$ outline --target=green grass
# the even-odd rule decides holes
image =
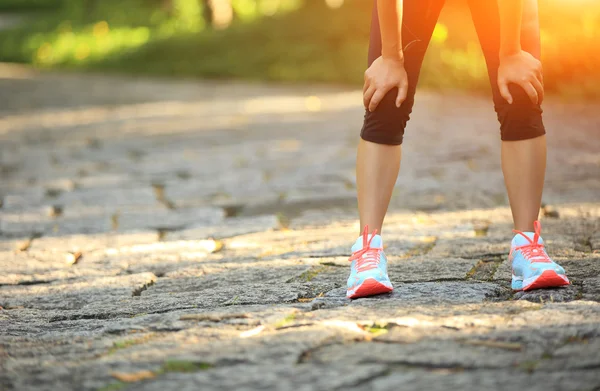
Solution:
[[[114,381],[116,382],[112,382],[105,386],[97,390],[98,391],[118,391],[124,389],[127,385],[128,384],[120,381]]]
[[[274,326],[275,326],[276,329],[281,328],[287,326],[291,324],[295,321],[296,317],[296,315],[295,314],[292,314],[288,315],[282,319],[276,322]]]
[[[62,6],[64,2],[61,0],[2,0],[0,3],[0,11],[4,11],[17,12],[30,11],[49,10],[58,8]]]
[[[271,1],[231,0],[238,16],[229,29],[213,30],[205,26],[199,0],[170,0],[174,7],[166,9],[159,0],[105,0],[92,2],[69,0],[4,0],[1,7],[53,10],[39,15],[18,29],[0,32],[0,61],[28,63],[40,68],[89,70],[154,76],[267,80],[290,82],[318,82],[360,85],[365,68],[369,33],[371,4],[363,0],[346,0],[340,9],[327,8],[325,1],[291,0]],[[546,91],[584,98],[600,98],[600,53],[597,49],[596,37],[600,34],[600,3],[589,2],[583,3],[549,0],[540,5],[541,35]],[[489,91],[489,83],[482,54],[467,10],[449,3],[438,24],[421,71],[420,85],[432,88],[456,88],[474,91]],[[267,10],[273,4],[280,4],[275,9]],[[560,14],[560,24],[554,20]]]
[[[176,372],[187,373],[210,369],[214,366],[208,363],[202,362],[196,362],[180,360],[167,360],[163,365],[159,371],[160,374],[168,372]]]
[[[312,267],[308,270],[304,272],[299,276],[298,275],[297,281],[302,282],[309,282],[314,279],[317,275],[326,270],[326,266],[319,266],[317,267]]]
[[[132,339],[128,339],[114,342],[112,347],[109,349],[108,354],[113,354],[119,350],[126,349],[133,346],[137,345],[142,344],[150,340],[153,336],[152,334],[148,334],[139,338]]]
[[[388,325],[374,324],[370,326],[365,326],[364,329],[375,337],[378,336],[385,334],[388,332]]]

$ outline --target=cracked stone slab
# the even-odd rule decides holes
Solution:
[[[263,216],[241,217],[228,218],[220,222],[216,222],[212,224],[189,228],[166,233],[164,240],[170,241],[173,240],[195,240],[212,238],[219,239],[227,238],[254,233],[259,232],[269,232],[279,227],[279,222],[276,215],[261,215]]]
[[[3,235],[18,236],[30,236],[42,234],[66,235],[71,234],[92,234],[104,232],[109,232],[111,229],[111,224],[109,216],[79,216],[72,218],[65,216],[53,217],[49,215],[48,208],[39,208],[31,210],[15,212],[8,212],[0,213],[0,231]]]
[[[323,364],[341,361],[355,365],[368,362],[373,363],[431,368],[495,369],[512,367],[516,364],[533,360],[540,358],[541,353],[527,350],[522,352],[505,349],[497,349],[484,346],[476,346],[451,340],[429,339],[411,343],[366,343],[362,342],[350,345],[335,345],[327,346],[312,352],[310,362]]]
[[[514,293],[514,299],[521,300],[525,300],[533,302],[562,302],[576,300],[580,295],[580,290],[577,286],[569,285],[567,286],[548,289],[541,289],[529,291],[522,291]]]
[[[390,278],[392,281],[409,282],[417,282],[451,280],[460,280],[465,279],[467,274],[477,263],[477,259],[445,258],[437,258],[425,256],[408,259],[394,259],[394,257],[390,257],[388,265]]]
[[[13,307],[25,307],[29,309],[37,309],[45,311],[44,317],[50,322],[58,322],[81,319],[114,319],[144,314],[161,313],[179,310],[196,308],[201,309],[237,305],[295,303],[299,298],[310,296],[309,288],[303,284],[294,283],[277,285],[272,285],[256,283],[249,283],[242,286],[221,285],[213,289],[206,289],[201,295],[197,292],[168,292],[161,294],[148,294],[153,287],[141,292],[141,296],[132,297],[133,291],[141,288],[145,285],[135,285],[128,288],[113,288],[99,289],[75,292],[71,295],[57,295],[16,297],[16,288],[9,292],[5,287],[1,287],[0,300],[7,301],[2,306]],[[7,333],[12,329],[9,323]]]
[[[467,258],[474,258],[479,259],[488,257],[506,257],[510,248],[510,241],[506,241],[503,237],[496,241],[492,241],[490,238],[481,237],[477,238],[439,239],[428,255],[439,258],[444,257]]]
[[[237,338],[242,330],[262,324],[274,324],[291,315],[298,313],[298,309],[285,304],[250,304],[248,305],[233,305],[216,308],[190,308],[181,310],[174,308],[170,311],[165,311],[154,313],[142,312],[130,312],[127,317],[117,313],[114,318],[91,317],[76,317],[79,314],[21,308],[6,309],[0,312],[0,326],[5,332],[0,338],[2,342],[6,343],[5,347],[12,357],[30,357],[29,346],[20,344],[26,340],[33,344],[37,341],[44,346],[49,355],[58,355],[62,350],[61,341],[74,337],[101,342],[110,336],[120,336],[127,339],[138,339],[140,333],[168,333],[189,329],[205,332],[210,337],[214,337],[218,331],[222,331],[229,338]],[[100,345],[103,354],[111,347],[112,343]],[[73,352],[74,356],[86,353],[78,351]],[[191,319],[183,318],[191,315]],[[164,334],[163,339],[169,335]]]
[[[600,301],[600,277],[595,277],[597,278],[583,279],[582,289],[583,299],[590,300]]]
[[[84,264],[73,268],[72,264],[74,257],[72,253],[54,253],[51,257],[49,253],[45,253],[43,258],[39,258],[32,254],[26,253],[4,252],[0,252],[0,269],[3,273],[0,277],[0,285],[30,285],[47,283],[62,280],[72,280],[84,277],[90,277],[113,276],[118,274],[122,269],[118,267],[90,267]]]
[[[338,288],[326,293],[323,297],[316,298],[312,304],[314,309],[334,307],[344,305],[369,307],[382,306],[383,308],[401,306],[448,304],[461,304],[476,303],[496,298],[505,293],[504,289],[497,284],[485,282],[468,282],[441,281],[437,282],[422,282],[403,284],[396,284],[392,293],[371,297],[357,299],[352,301],[346,298],[346,287]]]
[[[552,352],[552,360],[545,360],[540,363],[539,369],[543,371],[549,370],[552,371],[558,371],[566,369],[575,370],[582,370],[600,367],[600,356],[597,351],[600,351],[600,339],[598,336],[600,333],[596,332],[596,337],[592,339],[588,337],[583,337],[567,339],[567,342],[561,347]],[[573,359],[575,357],[578,359]],[[600,375],[599,380],[600,383]]]
[[[531,390],[540,391],[554,390],[575,391],[597,388],[600,384],[600,379],[591,371],[555,371],[551,372],[537,371],[530,373],[526,370],[512,369],[465,371],[458,369],[454,371],[450,370],[443,370],[435,371],[414,369],[410,370],[406,369],[392,372],[389,376],[383,376],[355,389],[368,391],[375,390],[387,390],[401,384],[404,390],[422,390],[441,391],[450,389],[455,390],[488,389],[506,391],[514,390],[524,387]]]
[[[224,212],[221,208],[207,207],[202,208],[178,209],[175,210],[163,209],[158,209],[149,211],[129,212],[120,213],[118,219],[118,231],[123,232],[150,229],[166,229],[164,230],[181,229],[195,224],[198,225],[211,226],[215,224],[219,224],[224,218]]]
[[[361,342],[349,345],[334,344],[315,349],[309,358],[310,362],[325,363],[341,360],[354,363],[371,362],[430,369],[441,368],[461,370],[512,368],[520,368],[527,371],[536,370],[584,369],[597,367],[598,359],[595,348],[600,340],[597,315],[594,323],[555,325],[551,324],[541,325],[532,322],[522,327],[508,327],[502,322],[498,322],[499,328],[480,327],[469,334],[450,328],[437,329],[423,322],[419,328],[418,322],[411,326],[392,327],[388,333],[375,338],[376,343]],[[568,361],[567,357],[577,357],[577,360]]]
[[[587,278],[600,275],[600,257],[593,255],[588,257],[578,257],[566,258],[558,257],[552,258],[558,263],[565,268],[568,277],[572,280],[578,281]]]
[[[155,231],[136,231],[138,232],[116,233],[105,233],[89,235],[80,234],[64,236],[47,236],[35,239],[31,242],[30,250],[43,252],[46,251],[58,251],[73,252],[80,251],[85,252],[109,248],[115,248],[156,243],[159,241],[159,234]]]
[[[158,203],[152,188],[149,186],[145,188],[118,188],[110,189],[106,188],[98,189],[76,189],[71,192],[61,193],[55,202],[60,205],[64,205],[65,209],[72,207],[91,205],[107,209],[111,209],[115,212],[122,208],[130,206],[137,206],[141,207],[156,206]]]
[[[162,390],[176,384],[182,391],[193,390],[253,390],[257,389],[280,390],[306,390],[347,388],[383,375],[388,371],[385,366],[374,364],[367,364],[357,368],[349,368],[342,365],[320,366],[310,364],[296,365],[283,364],[246,366],[241,363],[234,363],[224,367],[218,367],[191,373],[168,372],[151,380],[128,384],[127,389],[134,390]],[[67,389],[76,389],[86,391],[94,391],[119,383],[109,375],[113,372],[137,372],[141,370],[159,370],[163,362],[145,365],[123,362],[116,362],[111,364],[91,365],[52,371],[43,369],[34,372],[27,378],[14,380],[15,389],[30,390],[53,390],[47,384],[59,384]],[[192,362],[203,362],[196,357]],[[233,370],[236,376],[231,376]],[[72,378],[71,382],[66,380]]]
[[[204,291],[210,290],[224,286],[238,287],[243,289],[244,285],[251,283],[261,282],[275,287],[279,286],[283,289],[287,281],[291,280],[307,271],[310,268],[306,266],[278,266],[275,264],[271,267],[252,267],[236,268],[232,270],[225,270],[195,277],[188,277],[176,278],[168,277],[162,278],[149,290],[143,293],[144,296],[150,296],[178,292],[196,292],[201,295],[208,293]]]
[[[137,291],[145,288],[145,286],[153,284],[157,277],[151,273],[141,273],[136,275],[116,276],[77,279],[73,281],[59,281],[47,284],[28,286],[0,286],[0,302],[7,307],[25,307],[34,309],[53,310],[73,310],[85,308],[91,305],[100,305],[129,298]]]
[[[317,229],[297,231],[287,231],[261,232],[238,236],[224,240],[225,246],[234,256],[258,256],[262,258],[273,257],[283,258],[328,257],[344,255],[348,256],[350,251],[348,238],[353,237],[350,233],[352,227],[344,226],[336,226],[325,229]],[[325,236],[329,240],[322,240]]]
[[[258,328],[251,325],[220,325],[217,332],[201,321],[196,328],[188,328],[173,334],[166,335],[163,339],[155,340],[119,351],[114,360],[148,361],[161,360],[165,357],[188,361],[201,356],[204,362],[218,366],[222,363],[243,362],[250,365],[273,364],[296,364],[303,361],[314,349],[334,343],[348,343],[366,338],[366,333],[358,328],[354,329],[345,328],[343,324],[330,323],[312,324],[310,320],[297,324],[289,320],[294,318],[289,316],[273,319],[274,323],[263,322]]]
[[[192,373],[165,372],[152,379],[124,385],[129,389],[388,389],[592,390],[600,387],[597,377],[600,312],[597,277],[600,181],[596,179],[600,142],[591,136],[598,127],[593,105],[578,106],[578,126],[575,132],[549,132],[548,141],[557,155],[550,161],[544,199],[557,214],[543,213],[543,233],[551,256],[564,265],[575,286],[531,293],[539,301],[516,300],[509,288],[511,267],[504,262],[490,282],[464,278],[479,260],[493,266],[476,276],[488,280],[509,251],[512,219],[502,181],[496,134],[476,131],[495,122],[483,98],[424,93],[414,114],[418,126],[386,219],[384,242],[396,291],[391,295],[349,301],[344,297],[350,247],[360,232],[355,200],[356,123],[361,122],[360,93],[298,86],[292,88],[230,83],[186,83],[41,73],[26,81],[36,88],[23,88],[19,79],[0,79],[8,98],[0,112],[0,169],[5,175],[0,186],[0,220],[8,221],[0,235],[0,271],[4,282],[0,294],[0,388],[29,390],[107,390],[121,387],[111,372],[160,371],[166,359],[209,364]],[[548,124],[560,129],[572,127],[564,103],[548,101]],[[81,251],[77,264],[64,265],[64,258]],[[218,218],[205,220],[199,211],[211,209]],[[306,110],[317,95],[319,112]],[[432,138],[444,147],[430,150]],[[329,362],[311,361],[326,353]],[[439,131],[449,122],[453,132]],[[40,229],[43,237],[31,238]]]
[[[595,302],[574,301],[565,303],[549,303],[543,304],[524,301],[507,301],[493,302],[485,301],[480,303],[458,304],[447,304],[443,303],[413,306],[409,305],[383,306],[346,306],[312,311],[315,320],[342,320],[367,324],[372,323],[395,326],[380,338],[385,340],[398,338],[401,342],[411,332],[418,331],[425,339],[441,333],[454,337],[476,333],[490,334],[494,331],[513,330],[535,327],[558,330],[566,337],[597,336],[595,329],[600,321],[600,305]],[[516,333],[512,335],[520,338],[524,336]],[[535,332],[526,335],[536,337]],[[555,342],[554,337],[545,340]],[[540,333],[539,338],[545,339]]]
[[[216,176],[212,173],[205,180],[177,181],[167,181],[164,183],[166,197],[178,206],[192,206],[202,204],[216,194],[227,194],[234,198],[237,195],[243,195],[244,192],[252,192],[258,189],[264,184],[262,170],[238,168]]]
[[[255,366],[257,367],[237,366],[230,368],[219,368],[190,375],[180,374],[169,374],[160,380],[144,384],[134,385],[131,390],[161,390],[174,382],[181,385],[181,391],[196,390],[200,387],[207,390],[253,390],[260,389],[295,390],[308,391],[318,389],[344,389],[386,374],[388,369],[384,366],[375,364],[366,364],[353,369],[340,365],[321,366],[308,364],[294,365],[275,365],[267,367]],[[236,376],[231,376],[231,370],[236,372]]]

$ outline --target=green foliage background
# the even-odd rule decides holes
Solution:
[[[0,11],[34,11],[20,27],[0,33],[0,61],[28,63],[37,67],[118,72],[142,75],[212,78],[231,78],[293,82],[321,82],[360,85],[365,68],[372,2],[364,0],[345,0],[340,8],[330,8],[324,0],[231,0],[237,17],[227,29],[215,30],[207,26],[202,16],[202,1],[193,0],[4,0],[0,4]],[[600,98],[600,53],[597,38],[600,34],[600,2],[589,0],[546,0],[539,3],[546,90],[569,97]],[[466,6],[459,1],[449,0],[437,27],[423,67],[421,84],[433,88],[454,88],[485,92],[489,87],[483,59]]]

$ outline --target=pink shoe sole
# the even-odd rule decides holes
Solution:
[[[362,297],[366,297],[380,294],[390,292],[393,290],[393,287],[384,284],[374,279],[370,278],[365,280],[362,284],[353,291],[348,291],[347,296],[349,299],[353,299]]]
[[[567,285],[571,284],[570,283],[567,277],[559,274],[552,270],[546,270],[532,282],[526,286],[524,286],[522,290],[525,291],[536,289],[544,288],[557,287]]]

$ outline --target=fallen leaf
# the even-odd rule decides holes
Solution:
[[[212,252],[214,253],[218,252],[223,249],[223,242],[219,240],[214,240],[215,243],[214,248]]]
[[[77,264],[80,259],[82,256],[82,252],[78,251],[79,252],[72,253],[68,253],[67,256],[67,263],[68,265],[72,265]]]
[[[22,251],[27,251],[31,245],[32,242],[31,239],[27,239],[17,244],[17,251],[24,252]]]
[[[112,372],[111,375],[118,380],[129,383],[149,379],[156,377],[156,373],[146,370],[132,373]]]

